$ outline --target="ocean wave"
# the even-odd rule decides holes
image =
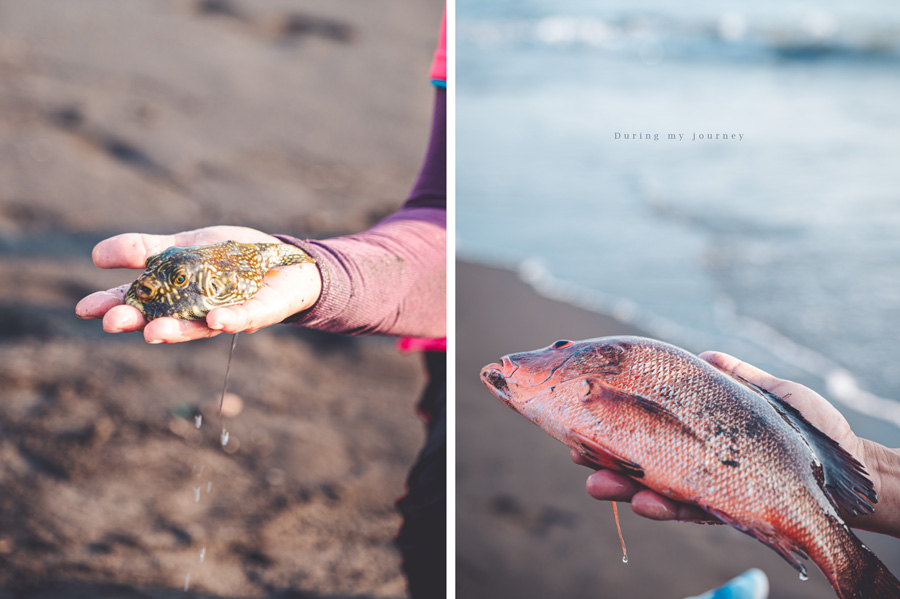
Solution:
[[[620,297],[558,278],[553,274],[541,259],[530,258],[522,261],[517,268],[518,277],[537,293],[545,297],[594,312],[610,316],[620,322],[634,326],[652,336],[669,340],[680,345],[691,347],[709,347],[714,345],[716,337],[683,325],[673,320],[645,309],[636,302],[626,298]]]
[[[607,19],[590,16],[583,17],[562,15],[531,18],[495,19],[460,19],[457,25],[458,46],[492,47],[531,46],[564,49],[585,49],[632,57],[651,65],[670,59],[693,60],[691,59],[810,61],[894,62],[900,59],[900,23],[849,23],[825,11],[812,11],[791,22],[755,21],[739,12],[724,12],[716,18],[683,21],[671,17],[640,14]]]
[[[822,380],[828,393],[829,398],[859,413],[894,425],[900,428],[900,402],[879,396],[862,388],[854,375],[835,361],[812,349],[799,344],[765,323],[737,313],[735,303],[729,298],[721,295],[716,302],[716,324],[723,332],[736,334],[771,353],[781,360]]]

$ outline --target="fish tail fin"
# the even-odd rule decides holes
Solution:
[[[870,553],[873,562],[866,567],[864,575],[858,578],[850,579],[839,579],[835,581],[834,585],[840,599],[895,599],[900,598],[900,582],[884,565],[877,557]]]
[[[823,571],[841,599],[900,599],[900,581],[887,568],[849,529],[843,529],[846,531],[840,542],[844,549],[842,558]]]
[[[876,575],[876,577],[871,586],[871,597],[878,599],[886,599],[890,597],[896,598],[900,597],[900,581],[879,561],[879,570]]]
[[[300,248],[292,244],[284,242],[285,243],[269,243],[235,244],[247,251],[255,251],[258,255],[260,267],[265,271],[281,266],[285,266],[307,262],[315,262],[314,258]]]
[[[274,244],[275,256],[271,264],[273,266],[284,266],[307,262],[316,262],[313,258],[299,247],[286,243]]]

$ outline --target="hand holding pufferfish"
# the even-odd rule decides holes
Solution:
[[[178,293],[185,296],[177,300],[173,290],[178,284],[187,287],[200,285],[202,281],[177,283],[178,275],[165,285],[159,281],[141,277],[147,289],[141,289],[139,285],[125,285],[92,294],[82,299],[76,307],[76,314],[83,318],[102,318],[104,330],[111,333],[143,330],[145,339],[150,343],[177,342],[213,336],[220,333],[251,332],[282,321],[289,316],[312,307],[318,299],[321,289],[321,276],[313,260],[294,246],[281,243],[278,239],[254,229],[229,226],[215,226],[173,235],[123,234],[102,241],[93,250],[92,259],[99,268],[123,268],[144,269],[148,259],[176,245],[184,260],[190,252],[185,246],[210,246],[233,240],[238,255],[225,256],[226,251],[203,249],[202,253],[215,252],[232,267],[244,261],[255,271],[251,263],[259,260],[259,269],[264,277],[255,295],[249,291],[260,276],[244,274],[238,277],[245,289],[228,291],[228,282],[220,278],[214,283],[224,295],[242,295],[236,302],[208,303],[207,299],[189,298],[185,292]],[[174,318],[166,311],[155,312],[150,308],[141,309],[125,300],[129,287],[133,287],[133,301],[145,305],[152,304],[160,291],[167,291],[171,297],[162,301],[163,305],[191,306],[181,318]],[[298,254],[292,257],[265,256],[247,257],[240,248],[248,244],[271,244],[277,253]],[[206,306],[206,314],[197,320],[185,320],[193,311],[192,303],[200,305],[201,300]],[[194,268],[193,275],[204,278],[203,285],[212,286],[214,277],[199,274]],[[165,280],[179,270],[166,267]],[[164,274],[159,265],[150,268]]]
[[[179,247],[172,247],[147,259],[145,272],[131,285],[126,293],[125,303],[139,309],[148,321],[164,316],[187,320],[203,320],[208,312],[217,307],[234,305],[251,298],[262,288],[264,276],[274,267],[315,261],[298,247],[282,243],[267,243],[245,244],[229,240],[215,245]]]

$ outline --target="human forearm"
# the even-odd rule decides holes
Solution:
[[[293,317],[288,322],[328,331],[347,334],[387,334],[417,337],[445,337],[446,331],[446,97],[444,89],[436,89],[430,139],[420,173],[402,209],[361,234],[318,241],[301,241],[284,235],[280,239],[300,246],[315,258],[322,277],[322,288],[319,300],[312,308]]]
[[[322,291],[318,302],[312,308],[289,319],[289,323],[345,334],[384,334],[426,337],[441,337],[446,335],[446,242],[445,211],[434,208],[413,208],[401,211],[361,234],[318,241],[302,241],[286,236],[279,236],[282,240],[299,245],[315,258],[322,276]]]

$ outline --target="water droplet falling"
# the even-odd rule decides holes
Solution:
[[[805,567],[801,566],[801,570],[799,574],[799,579],[802,581],[807,581],[809,577],[806,571]]]
[[[201,414],[197,414],[196,416],[195,414],[195,425],[198,430],[201,427],[202,421],[202,416]]]
[[[195,502],[199,502],[200,498],[200,487],[198,487],[200,486],[194,487],[194,500]]]
[[[227,430],[223,427],[221,435],[221,444],[224,448],[228,443],[229,438],[229,434]]]
[[[208,493],[210,493],[211,489],[211,482],[210,480],[207,484],[206,491]]]
[[[199,555],[199,563],[203,563],[205,559],[206,550],[205,546],[204,548],[201,548]]]
[[[223,388],[219,406],[218,414],[221,418],[226,391],[229,373],[238,335],[238,333],[234,333],[231,345],[223,383]]]
[[[611,502],[614,514],[614,517],[621,546],[623,554],[623,563],[627,564],[628,562],[627,551],[622,534],[618,516],[617,502]]]
[[[190,573],[187,573],[185,577],[183,588],[184,591],[187,592],[189,588],[190,580]]]

